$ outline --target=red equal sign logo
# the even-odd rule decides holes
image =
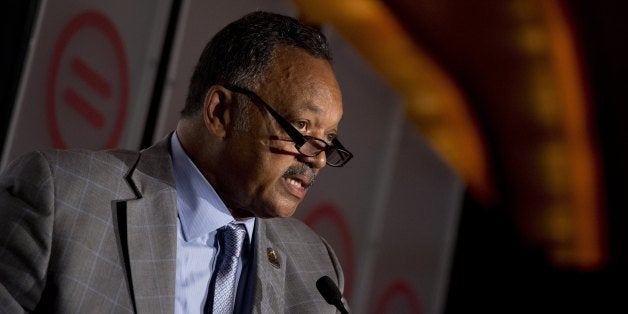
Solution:
[[[399,313],[420,314],[422,313],[421,304],[418,299],[416,291],[412,287],[410,283],[403,280],[397,280],[389,283],[386,288],[378,299],[375,307],[373,313],[381,314],[382,313]]]
[[[49,73],[46,99],[49,127],[54,147],[59,148],[73,147],[96,148],[112,148],[118,144],[123,130],[128,104],[128,97],[129,82],[127,60],[122,40],[113,23],[100,12],[90,11],[77,15],[66,25],[55,44]]]
[[[102,112],[79,94],[76,90],[70,87],[63,92],[63,97],[66,103],[75,110],[89,122],[94,127],[101,130],[105,124],[105,119]],[[73,71],[90,87],[106,100],[111,100],[112,94],[111,85],[107,82],[105,78],[100,75],[83,60],[79,57],[77,57],[72,60],[71,65]]]

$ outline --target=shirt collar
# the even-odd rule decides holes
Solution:
[[[183,236],[186,241],[206,235],[235,220],[212,186],[202,174],[183,149],[179,140],[176,132],[174,132],[171,138],[172,157],[176,188],[177,192],[178,214],[182,229]],[[247,230],[249,241],[251,240],[254,226],[254,218],[239,221],[244,224]]]

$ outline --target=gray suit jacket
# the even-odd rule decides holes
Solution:
[[[54,151],[29,153],[12,163],[0,177],[0,312],[17,313],[24,311],[71,313],[172,313],[174,309],[177,201],[168,139],[142,152],[126,151]],[[335,255],[327,243],[296,219],[258,219],[255,233],[253,270],[247,284],[250,303],[243,311],[258,313],[315,313],[334,312],[334,308],[326,303],[315,288],[315,280],[325,275],[331,277],[342,290],[344,283],[343,274]],[[275,267],[268,256],[268,248],[276,253],[279,268]]]

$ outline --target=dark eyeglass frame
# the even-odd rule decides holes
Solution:
[[[295,144],[295,148],[302,154],[311,157],[316,156],[325,150],[326,156],[326,164],[333,167],[343,167],[354,155],[344,147],[337,138],[334,138],[330,144],[321,139],[315,137],[303,135],[288,121],[273,109],[273,108],[254,92],[241,87],[229,83],[220,85],[233,92],[242,94],[261,104],[271,115],[287,134]],[[306,146],[309,150],[305,150]]]

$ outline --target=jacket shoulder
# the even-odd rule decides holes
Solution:
[[[95,182],[111,182],[112,178],[124,178],[139,158],[139,152],[124,150],[96,151],[83,150],[43,150],[25,153],[11,162],[2,173],[3,180],[15,180],[25,183],[46,180],[49,176],[55,182],[63,182],[65,187],[75,183],[82,186],[86,181]]]
[[[96,167],[101,166],[109,168],[129,168],[134,164],[139,156],[139,151],[123,150],[106,150],[102,151],[80,150],[51,150],[49,151],[41,151],[42,156],[48,160],[52,164],[61,167],[70,167],[75,168],[88,167]]]
[[[321,237],[317,234],[308,226],[300,220],[295,218],[273,218],[269,219],[261,219],[266,225],[267,235],[277,241],[285,240],[288,236],[292,241],[301,241],[313,243],[323,243]]]

